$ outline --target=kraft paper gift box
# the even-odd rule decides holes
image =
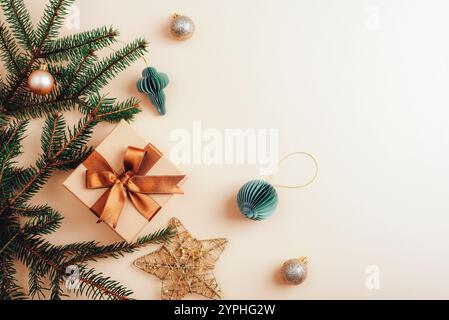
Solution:
[[[117,126],[94,151],[101,156],[118,175],[124,174],[124,160],[126,151],[130,146],[143,149],[150,145],[132,129],[128,123],[122,121]],[[136,208],[127,196],[123,208],[119,216],[115,229],[110,219],[105,219],[104,223],[106,223],[119,235],[124,239],[129,242],[135,241],[145,226],[149,223],[149,219],[144,217]],[[92,208],[102,196],[107,192],[108,188],[93,189],[88,189],[86,184],[87,180],[87,165],[89,158],[74,171],[66,180],[63,185],[91,210],[93,215],[101,216],[97,213]],[[179,187],[185,180],[185,176],[163,155],[151,168],[146,174],[146,176],[183,176],[180,181],[176,183]],[[161,207],[153,217],[157,214],[163,214],[164,205],[172,198],[173,194],[147,194]]]

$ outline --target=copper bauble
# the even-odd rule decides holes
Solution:
[[[28,86],[31,92],[38,95],[47,95],[53,90],[55,83],[54,77],[50,73],[46,65],[41,65],[39,69],[32,72],[28,78]]]

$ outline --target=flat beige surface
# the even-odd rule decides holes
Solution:
[[[143,95],[143,110],[133,125],[140,134],[163,150],[169,150],[173,145],[169,138],[174,129],[192,129],[193,121],[200,120],[204,128],[229,129],[279,129],[280,155],[299,150],[312,152],[320,162],[320,175],[315,184],[305,190],[280,190],[280,208],[270,220],[257,223],[241,219],[235,204],[235,197],[240,185],[260,175],[258,165],[179,165],[188,176],[184,196],[172,199],[167,206],[166,213],[145,230],[150,232],[164,225],[172,215],[180,218],[193,235],[199,238],[226,237],[231,241],[215,268],[226,299],[391,298],[449,298],[449,152],[449,25],[447,1],[379,0],[328,0],[252,1],[160,0],[96,1],[78,0],[82,30],[102,25],[115,25],[121,32],[123,42],[142,35],[151,42],[150,63],[170,75],[171,83],[167,90],[167,117],[158,117]],[[35,199],[37,203],[48,202],[65,215],[63,227],[50,238],[56,243],[96,239],[106,243],[120,239],[105,225],[96,225],[94,216],[61,185],[68,174],[57,174]],[[122,259],[97,262],[96,267],[134,290],[136,299],[158,299],[160,291],[159,280],[132,267],[130,262],[155,248],[150,247]],[[283,260],[306,254],[310,259],[309,279],[300,287],[283,286],[276,274]],[[198,29],[191,40],[179,43],[167,36],[166,29],[169,17],[174,11],[192,16]],[[135,82],[139,77],[144,63],[137,63],[117,78],[106,91],[120,97],[136,95]],[[30,131],[24,162],[33,160],[38,151],[39,123],[35,122]],[[311,169],[307,161],[291,162],[282,170],[298,174],[298,179],[306,178]],[[379,289],[371,290],[365,284],[373,269],[379,276]],[[46,0],[28,0],[35,20]],[[94,143],[101,141],[113,127],[102,125],[95,133]]]

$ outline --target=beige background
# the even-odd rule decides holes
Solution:
[[[152,44],[147,57],[152,64],[169,75],[172,82],[167,90],[168,116],[159,118],[143,95],[143,110],[133,125],[138,132],[166,152],[170,150],[169,134],[176,128],[191,129],[193,120],[201,120],[205,128],[272,128],[280,130],[280,154],[300,150],[312,152],[320,162],[320,177],[313,186],[302,190],[280,190],[280,208],[270,220],[256,223],[240,217],[235,204],[235,196],[240,186],[248,180],[259,176],[259,167],[252,165],[181,165],[180,169],[190,176],[184,187],[186,195],[171,200],[164,214],[145,230],[149,232],[165,225],[170,216],[178,216],[197,238],[227,237],[231,242],[216,266],[216,275],[227,299],[393,298],[449,298],[449,169],[449,128],[448,124],[449,88],[449,1],[399,0],[372,1],[350,0],[253,1],[169,0],[90,1],[78,0],[82,30],[102,25],[113,25],[121,31],[122,42],[144,35]],[[95,239],[107,243],[120,239],[105,225],[96,225],[94,216],[60,184],[68,174],[58,174],[36,198],[35,202],[48,202],[65,215],[63,227],[50,238],[56,243]],[[136,299],[158,299],[160,292],[160,281],[132,267],[131,261],[156,248],[149,247],[122,259],[97,262],[96,267],[134,290]],[[310,259],[310,276],[302,286],[291,287],[280,284],[277,272],[283,260],[306,254]],[[191,16],[196,23],[197,32],[191,40],[179,43],[167,36],[168,17],[175,11]],[[138,62],[118,77],[106,91],[120,97],[137,95],[135,85],[144,64]],[[35,122],[30,131],[24,162],[33,160],[38,151],[39,122]],[[376,265],[380,272],[380,290],[367,290],[365,268]],[[282,170],[298,174],[296,179],[306,178],[311,168],[306,161],[291,162]],[[38,18],[45,0],[28,2],[34,18]],[[113,127],[104,125],[95,132],[94,144],[100,142]]]

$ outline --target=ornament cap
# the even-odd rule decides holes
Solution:
[[[48,71],[48,64],[44,63],[41,63],[38,70],[43,71]]]
[[[299,258],[299,261],[305,265],[307,265],[309,261],[308,257],[302,256]]]

